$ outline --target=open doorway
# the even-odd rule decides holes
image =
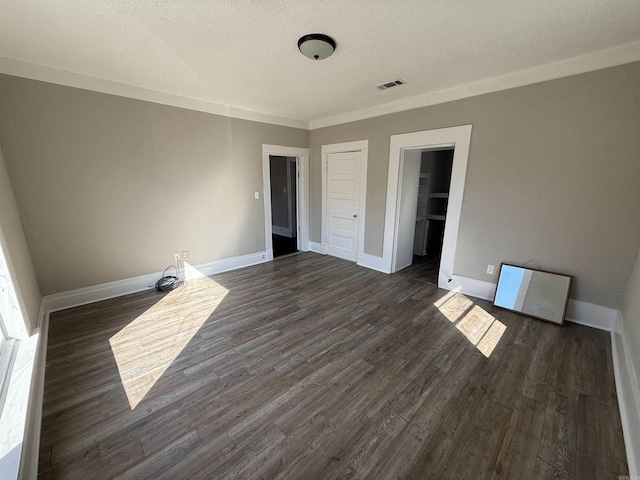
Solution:
[[[414,189],[416,206],[415,213],[413,241],[412,256],[407,260],[411,260],[411,275],[427,282],[437,284],[439,267],[443,244],[453,161],[454,148],[449,147],[444,149],[434,150],[417,150],[414,155],[419,156],[418,175],[413,179],[407,179],[408,183],[413,180],[415,187],[403,190],[403,196]]]
[[[294,190],[288,187],[287,196],[291,191],[291,197],[294,210],[291,211],[292,219],[291,223],[292,237],[286,237],[290,243],[291,238],[295,238],[295,247],[297,251],[309,251],[309,149],[274,145],[262,144],[263,187],[262,196],[264,200],[265,252],[261,257],[267,261],[273,260],[273,228],[271,199],[272,195],[271,180],[271,157],[280,157],[292,159],[295,163],[295,171],[289,160],[290,174]],[[261,196],[256,192],[256,200]]]
[[[382,265],[383,271],[393,273],[413,263],[413,249],[415,242],[415,223],[417,216],[417,195],[418,184],[416,180],[420,172],[423,151],[449,150],[453,151],[453,157],[444,224],[444,232],[438,270],[438,287],[449,290],[458,288],[468,291],[474,291],[477,287],[476,281],[454,274],[454,264],[467,165],[468,162],[472,125],[464,125],[433,130],[392,135],[390,139],[389,164],[387,187],[387,203],[386,207]],[[405,186],[414,189],[413,193],[405,193]]]
[[[270,179],[271,218],[272,222],[271,229],[272,236],[273,256],[275,258],[294,253],[298,251],[297,228],[297,190],[297,181],[298,177],[297,170],[297,159],[292,157],[269,155]]]

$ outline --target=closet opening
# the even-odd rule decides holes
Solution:
[[[401,177],[400,216],[399,220],[395,272],[411,266],[406,273],[431,283],[438,284],[438,273],[443,245],[453,162],[454,147],[437,149],[427,149],[405,150]]]

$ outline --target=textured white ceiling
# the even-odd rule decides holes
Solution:
[[[0,0],[0,56],[148,89],[298,120],[315,120],[491,78],[640,40],[640,0],[353,0],[218,0]],[[335,38],[338,47],[333,56],[323,61],[313,62],[297,52],[297,40],[302,34],[322,32]],[[380,92],[373,86],[397,78],[405,80],[407,85]]]

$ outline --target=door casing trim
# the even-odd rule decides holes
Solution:
[[[393,251],[397,236],[398,220],[397,209],[401,192],[400,178],[401,168],[404,162],[404,150],[424,149],[435,150],[443,148],[454,147],[452,173],[446,217],[444,237],[438,280],[438,287],[449,290],[455,287],[454,265],[463,196],[471,138],[472,125],[458,126],[404,134],[392,135],[390,139],[389,163],[383,249],[383,263],[390,273],[394,273],[393,256]]]
[[[298,251],[309,251],[309,149],[274,145],[262,144],[263,191],[264,216],[265,224],[265,242],[266,260],[273,260],[272,224],[271,201],[270,165],[269,156],[297,157],[297,169],[299,176],[297,180],[297,226],[298,230],[297,243]]]

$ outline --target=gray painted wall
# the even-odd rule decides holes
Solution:
[[[472,123],[473,128],[455,263],[455,274],[495,283],[495,277],[485,274],[487,264],[499,265],[501,261],[524,262],[532,258],[542,268],[575,275],[572,298],[619,309],[640,239],[640,187],[640,62],[617,67],[428,107],[373,118],[311,131],[311,241],[320,241],[321,208],[321,145],[369,139],[369,152],[365,239],[365,252],[379,257],[382,253],[390,135]]]
[[[311,239],[319,242],[321,194],[320,145],[368,138],[369,152],[365,253],[381,256],[390,135],[472,123],[473,131],[454,273],[490,282],[496,279],[485,274],[487,264],[533,260],[539,267],[572,274],[576,277],[572,298],[619,309],[640,237],[639,207],[640,149],[640,63],[636,63],[534,85],[311,131],[251,122],[13,77],[0,75],[0,140],[42,293],[48,294],[158,271],[172,262],[172,252],[189,248],[193,265],[264,249],[263,203],[253,199],[253,191],[262,191],[261,143],[311,148]]]
[[[309,131],[236,119],[9,76],[0,75],[0,141],[42,293],[46,295],[160,271],[173,262],[172,253],[188,248],[192,265],[265,250],[264,199],[254,200],[254,191],[262,192],[262,143],[307,148]]]
[[[23,229],[17,204],[6,167],[2,151],[0,151],[0,230],[6,246],[7,260],[11,265],[15,277],[13,281],[27,317],[25,326],[27,331],[38,326],[41,297],[40,291],[26,238]]]

